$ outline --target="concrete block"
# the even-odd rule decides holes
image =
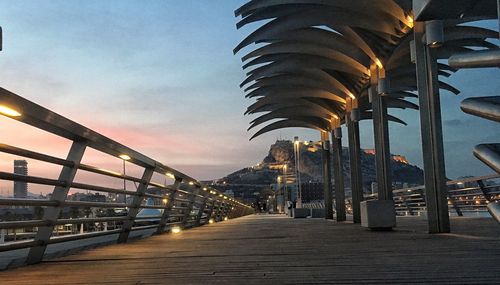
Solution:
[[[384,230],[390,229],[396,226],[396,216],[394,202],[393,200],[370,200],[361,202],[361,226],[376,230]]]
[[[311,218],[325,218],[325,209],[323,208],[318,208],[314,209],[311,209]]]
[[[310,209],[304,208],[294,208],[293,211],[293,218],[307,218],[310,214]]]

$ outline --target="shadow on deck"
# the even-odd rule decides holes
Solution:
[[[428,235],[426,222],[419,218],[398,218],[398,228],[391,232],[373,232],[349,223],[337,223],[320,219],[291,219],[283,216],[263,215],[254,215],[188,230],[176,235],[160,235],[126,244],[120,244],[98,248],[74,255],[48,261],[36,265],[0,272],[1,284],[101,284],[105,283],[138,284],[208,284],[212,283],[227,284],[358,283],[473,283],[477,284],[500,283],[500,228],[492,218],[452,218],[452,234]]]

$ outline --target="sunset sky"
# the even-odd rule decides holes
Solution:
[[[318,132],[299,129],[289,129],[270,133],[249,142],[251,135],[246,130],[252,117],[244,117],[245,108],[253,102],[245,98],[238,85],[244,78],[240,58],[243,53],[233,56],[232,50],[255,26],[236,31],[233,11],[246,1],[242,0],[126,1],[76,1],[72,0],[50,1],[21,1],[1,0],[0,5],[0,25],[3,30],[3,49],[0,53],[0,86],[114,139],[153,158],[199,179],[218,178],[238,169],[260,162],[267,153],[269,146],[279,137],[291,139],[296,135],[308,140],[319,140]],[[444,136],[448,177],[487,174],[493,172],[474,158],[471,152],[474,145],[483,142],[500,141],[500,128],[498,124],[464,114],[459,109],[460,100],[473,96],[497,95],[500,90],[500,69],[460,71],[447,81],[463,91],[458,97],[448,93],[442,93]],[[0,142],[14,144],[64,157],[69,145],[63,140],[41,133],[5,117],[0,117]],[[409,126],[391,125],[391,152],[405,155],[412,164],[422,166],[418,111],[393,112],[408,122]],[[371,122],[362,122],[362,148],[373,148]],[[12,171],[12,157],[0,154],[0,171]],[[120,171],[121,164],[118,160],[105,165]],[[0,190],[10,189],[12,183],[0,182]],[[496,29],[495,22],[481,24]],[[29,172],[43,174],[42,167]]]

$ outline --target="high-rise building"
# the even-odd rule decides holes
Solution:
[[[18,181],[14,181],[14,198],[27,198],[28,192],[28,187],[27,182]],[[14,160],[14,174],[23,175],[27,176],[28,174],[28,164],[26,160]]]

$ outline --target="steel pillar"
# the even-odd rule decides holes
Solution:
[[[425,32],[425,24],[422,22],[415,22],[414,31],[414,37],[416,64],[417,81],[420,112],[422,145],[424,169],[424,173],[426,200],[429,229],[429,233],[443,233],[450,232],[450,227],[447,200],[447,192],[444,157],[442,129],[437,62],[432,50],[423,41],[423,36]]]
[[[384,97],[379,95],[376,89],[376,86],[372,85],[369,90],[372,99],[373,119],[373,124],[374,136],[376,167],[377,180],[378,200],[392,200],[393,197],[392,192],[392,179],[390,163],[391,157],[390,153],[388,128],[387,107]]]
[[[168,221],[170,213],[175,203],[175,198],[180,185],[182,183],[182,179],[180,178],[176,178],[174,183],[172,192],[171,192],[168,200],[157,229],[156,234],[160,234],[164,232],[165,231],[165,227]]]
[[[64,182],[66,186],[55,186],[50,200],[58,202],[58,206],[52,207],[47,207],[44,212],[43,220],[51,223],[53,225],[39,227],[39,228],[34,240],[38,245],[30,248],[27,258],[27,264],[33,264],[41,262],[54,229],[54,224],[57,220],[60,214],[63,204],[67,197],[68,192],[77,172],[80,163],[85,151],[87,144],[84,142],[80,142],[74,141],[67,156],[67,160],[73,162],[73,166],[64,166],[61,171],[58,180]]]
[[[321,133],[322,151],[323,177],[324,194],[325,208],[325,219],[333,219],[332,195],[331,172],[331,162],[330,147],[330,143],[328,139],[328,135],[325,131]]]
[[[332,149],[334,180],[335,197],[336,205],[336,221],[341,222],[346,220],[345,190],[344,184],[343,169],[343,164],[341,134],[341,127],[335,129],[335,131],[331,133],[332,139]]]
[[[360,202],[364,200],[363,193],[361,162],[360,154],[361,150],[360,146],[359,123],[352,120],[349,112],[346,115],[346,122],[348,133],[349,149],[350,171],[350,175],[352,198],[353,220],[354,223],[361,223],[360,210]]]
[[[146,191],[150,181],[154,172],[154,168],[146,168],[143,173],[142,179],[140,184],[137,190],[137,195],[134,195],[132,203],[130,206],[127,218],[129,218],[123,223],[122,230],[118,238],[117,243],[127,243],[129,235],[133,225],[136,217],[138,213]]]

